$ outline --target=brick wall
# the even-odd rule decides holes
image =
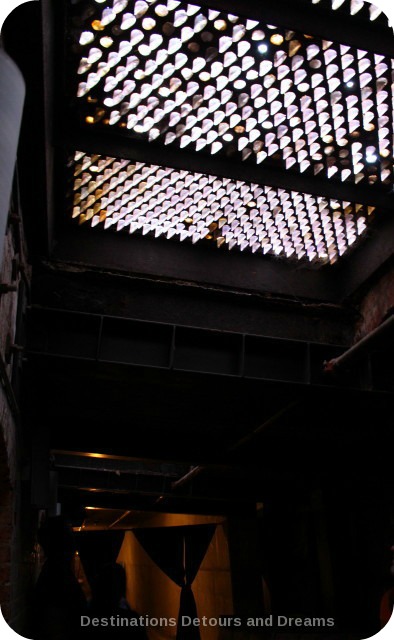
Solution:
[[[360,319],[356,326],[355,337],[355,341],[359,340],[378,326],[394,308],[394,265],[392,265],[371,284],[369,289],[365,292],[359,303]]]
[[[7,342],[14,337],[14,332],[17,297],[17,292],[9,292],[1,295],[0,302],[0,354],[3,366],[0,394],[0,420],[1,426],[0,449],[0,583],[0,600],[3,612],[6,618],[10,618],[11,590],[11,563],[13,528],[13,509],[14,495],[11,484],[15,485],[17,472],[16,455],[16,426],[10,399],[7,394],[7,388],[11,375],[11,363],[6,363]],[[14,253],[11,229],[6,237],[4,245],[4,255],[1,273],[1,284],[9,284],[12,279],[12,261]]]
[[[10,614],[11,568],[12,524],[12,515],[13,511],[12,504],[12,494],[9,480],[7,456],[4,441],[1,445],[0,462],[0,599],[3,615],[7,618]]]
[[[1,269],[0,282],[2,286],[0,298],[0,602],[4,616],[14,630],[22,634],[25,624],[27,595],[31,578],[31,569],[33,540],[31,533],[34,529],[29,521],[30,513],[28,486],[24,450],[23,430],[21,421],[18,376],[21,362],[21,351],[11,349],[18,338],[18,318],[20,314],[20,305],[25,302],[20,294],[26,283],[25,254],[22,227],[18,217],[8,228],[4,242],[3,263]]]

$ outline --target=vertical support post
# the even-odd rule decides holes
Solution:
[[[258,542],[257,519],[255,513],[245,515],[236,515],[228,517],[228,538],[233,595],[234,615],[242,618],[263,616],[263,601],[260,550]]]
[[[324,510],[324,506],[321,491],[315,491],[311,497],[311,502],[314,518],[314,524],[317,546],[317,558],[320,571],[321,596],[323,605],[327,614],[332,615],[334,607],[334,584],[332,572],[331,556],[327,531],[327,525]]]

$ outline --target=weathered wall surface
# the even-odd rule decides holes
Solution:
[[[21,352],[15,345],[20,339],[22,314],[21,309],[25,303],[26,268],[24,254],[23,233],[20,221],[16,219],[8,228],[4,243],[3,262],[1,270],[0,322],[0,520],[0,601],[3,613],[10,624],[16,631],[22,631],[26,614],[26,597],[30,576],[31,557],[30,552],[31,543],[28,522],[29,512],[25,507],[25,488],[24,477],[26,471],[23,447],[19,392]]]
[[[359,303],[360,317],[356,327],[355,336],[355,341],[359,340],[381,324],[386,317],[394,311],[394,265],[390,265],[370,286],[365,292]]]

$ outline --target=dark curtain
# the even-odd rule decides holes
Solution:
[[[200,640],[199,626],[182,626],[183,615],[192,618],[197,617],[197,610],[192,588],[192,584],[197,574],[216,529],[216,525],[196,525],[192,526],[152,528],[132,530],[141,545],[158,567],[181,588],[180,605],[178,617],[177,640]]]
[[[98,531],[80,532],[75,534],[76,547],[79,553],[80,557],[87,579],[91,585],[95,578],[101,567],[107,564],[116,562],[124,537],[124,531]]]

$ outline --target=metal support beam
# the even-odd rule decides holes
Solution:
[[[58,469],[68,469],[104,472],[111,472],[134,475],[143,473],[144,475],[157,477],[176,478],[181,474],[186,473],[188,466],[167,462],[161,462],[150,460],[145,460],[116,456],[112,456],[101,454],[93,454],[82,452],[74,452],[68,451],[52,450],[50,453],[53,465]]]
[[[187,497],[191,499],[199,499],[199,495],[206,496],[200,492],[187,492],[187,496],[178,490],[199,474],[201,470],[206,469],[214,473],[218,471],[234,472],[235,468],[212,465],[208,467],[194,467],[186,474],[184,465],[138,460],[129,460],[118,457],[106,456],[100,457],[66,452],[52,451],[50,456],[54,468],[59,473],[61,488],[74,487],[75,482],[86,482],[87,477],[91,479],[93,483],[92,489],[103,491],[107,487],[117,493],[133,493],[146,496],[157,496],[158,501],[173,499],[183,499]],[[116,489],[111,488],[113,484],[111,474],[115,474],[120,480],[116,484]],[[152,480],[156,486],[160,479],[163,485],[152,493]],[[124,515],[109,527],[115,526],[125,515]],[[93,472],[90,477],[87,472]]]
[[[339,42],[390,56],[394,57],[394,44],[392,31],[368,21],[326,8],[322,5],[298,0],[277,0],[270,2],[258,0],[247,0],[240,4],[239,0],[199,0],[199,4],[225,11],[227,13],[240,14],[263,22],[317,36],[327,40],[332,40],[335,34],[335,40]]]
[[[69,488],[104,491],[114,493],[135,494],[149,496],[161,496],[159,495],[171,496],[171,481],[168,477],[160,476],[152,477],[143,473],[139,474],[126,474],[118,472],[100,472],[81,469],[72,469],[60,468],[59,473],[58,485],[62,488]]]
[[[350,379],[327,378],[322,369],[323,359],[332,360],[341,355],[344,347],[291,340],[196,328],[155,322],[39,308],[31,308],[30,313],[30,343],[28,349],[28,358],[45,358],[49,357],[72,358],[89,363],[117,364],[173,371],[188,372],[264,381],[299,387],[335,387],[349,390],[390,393],[386,386],[382,388],[376,383],[354,373]]]
[[[205,487],[194,488],[193,492],[174,493],[173,485],[168,477],[157,477],[153,478],[142,473],[132,476],[130,474],[93,472],[84,470],[63,469],[58,469],[58,487],[62,489],[83,490],[93,492],[108,492],[112,494],[133,495],[149,498],[159,498],[168,500],[177,499],[189,499],[195,501],[208,500],[212,502],[230,501],[236,496],[240,501],[246,489],[250,485],[238,481],[230,482],[222,481],[221,486],[211,482]]]
[[[145,496],[140,496],[136,494],[119,494],[107,492],[94,492],[84,491],[80,489],[72,489],[59,487],[59,499],[66,512],[70,503],[75,507],[77,503],[82,506],[88,505],[103,509],[141,510],[155,512],[176,513],[201,514],[201,500],[193,500],[185,496],[174,496],[174,499],[169,499],[160,502],[154,499],[150,503]],[[210,514],[217,515],[237,512],[242,514],[247,508],[249,511],[250,503],[246,500],[239,501],[233,497],[229,500],[219,501],[211,501],[209,496],[204,499],[203,508],[204,514]]]
[[[283,260],[273,259],[267,256],[257,256],[251,253],[222,250],[212,246],[208,247],[170,241],[165,239],[109,232],[87,226],[81,227],[72,226],[71,222],[63,232],[52,256],[53,259],[77,265],[88,265],[107,270],[196,283],[207,283],[250,293],[267,293],[292,298],[335,303],[338,297],[338,281],[331,277],[331,272],[326,268],[317,270],[305,265]]]
[[[239,161],[232,161],[221,157],[179,149],[173,152],[163,145],[144,142],[103,129],[91,131],[90,129],[71,125],[65,132],[63,140],[58,141],[72,151],[79,150],[87,152],[180,169],[264,185],[347,201],[366,204],[390,211],[394,208],[394,194],[383,191],[372,187],[368,187],[289,172],[283,169],[276,169]]]

